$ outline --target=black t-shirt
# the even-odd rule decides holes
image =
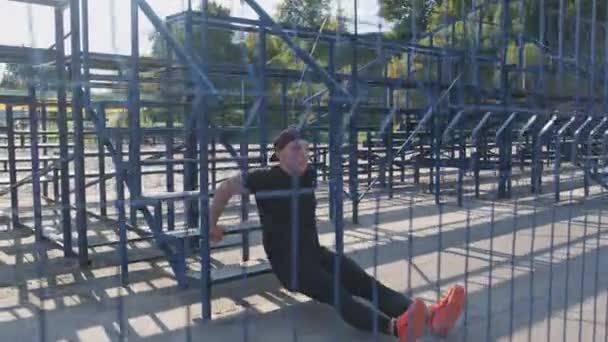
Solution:
[[[302,176],[291,176],[278,166],[250,170],[244,177],[244,186],[255,196],[261,223],[263,227],[263,239],[264,247],[270,261],[274,266],[291,264],[292,258],[293,244],[292,240],[293,232],[297,232],[295,241],[296,245],[298,262],[318,256],[319,243],[316,222],[316,200],[314,192],[316,181],[316,175],[315,170],[309,167]]]

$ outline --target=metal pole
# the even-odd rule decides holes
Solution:
[[[341,151],[343,132],[342,122],[336,95],[337,91],[333,84],[329,84],[329,97],[330,127],[329,131],[330,147],[330,190],[333,212],[332,219],[335,231],[335,244],[336,256],[334,262],[334,307],[340,308],[339,296],[341,289],[340,273],[341,265],[341,258],[344,252],[343,239],[343,195],[342,197],[343,176],[341,159],[342,159]],[[328,68],[329,77],[333,77],[335,70],[335,43],[330,41],[329,45]]]
[[[117,151],[116,160],[116,183],[117,199],[115,205],[118,213],[119,245],[119,250],[121,273],[121,282],[122,286],[127,286],[129,282],[128,271],[127,237],[126,217],[125,198],[125,178],[126,172],[123,161],[123,137],[120,132],[116,138],[116,147]]]
[[[357,127],[358,123],[357,116],[357,111],[355,106],[351,106],[351,115],[349,119],[349,132],[348,137],[349,151],[348,160],[349,158],[348,169],[348,192],[350,193],[353,209],[353,214],[352,218],[354,224],[359,223],[359,199],[358,187],[359,183],[358,152],[358,135],[359,131]],[[358,92],[359,63],[357,49],[357,40],[359,37],[359,8],[357,0],[354,0],[354,36],[351,42],[352,55],[351,74],[351,93],[356,102],[359,95]],[[368,181],[371,180],[370,154],[368,158]]]
[[[63,237],[63,252],[66,257],[73,255],[72,244],[72,226],[70,208],[70,181],[69,177],[68,144],[67,109],[66,90],[65,59],[64,28],[64,22],[63,9],[57,7],[54,9],[55,17],[55,33],[57,85],[57,123],[59,135],[60,171],[60,184],[61,222]]]
[[[354,224],[358,224],[358,209],[359,205],[358,196],[358,129],[358,115],[355,106],[352,106],[352,112],[349,121],[349,191],[352,201],[352,220]],[[351,75],[351,90],[352,96],[356,99],[358,96],[358,64],[357,45],[358,29],[357,10],[356,0],[355,1],[355,28],[354,37],[351,41],[352,56]],[[368,181],[372,178],[368,173]],[[367,143],[371,143],[369,139]]]
[[[260,148],[261,165],[266,167],[268,160],[268,155],[267,151],[268,139],[267,114],[266,95],[266,36],[267,38],[265,25],[261,23],[259,28],[258,61],[258,69],[259,75],[258,80],[257,95],[260,101],[258,113]]]
[[[183,167],[184,171],[183,180],[183,190],[188,191],[195,190],[197,183],[197,165],[193,163],[185,163]],[[187,53],[191,56],[194,54],[193,47],[193,31],[192,8],[191,0],[188,0],[188,9],[186,17],[185,38],[185,44]],[[185,200],[185,211],[188,228],[192,228],[197,226],[197,206],[194,200]],[[187,159],[195,159],[197,154],[196,133],[189,131],[186,136],[186,150],[183,156]],[[184,114],[186,127],[196,127],[196,110],[192,102],[189,112],[187,109]],[[192,89],[193,85],[193,81],[189,73],[186,77],[186,88]],[[202,48],[200,52],[205,52]]]
[[[16,186],[17,180],[17,176],[15,148],[14,123],[13,108],[7,104],[6,109],[7,137],[9,172],[9,178],[11,189],[11,219],[13,228],[19,224],[18,190]]]
[[[200,106],[196,112],[199,117],[197,121],[197,125],[199,148],[199,163],[200,167],[199,178],[200,189],[199,206],[200,252],[201,273],[202,287],[201,291],[202,299],[202,315],[203,319],[211,319],[211,289],[210,256],[209,233],[209,217],[208,219],[209,201],[208,170],[208,161],[209,113],[205,105],[206,100],[204,98]],[[208,43],[208,29],[207,25],[208,13],[208,4],[206,0],[203,0],[202,7],[203,8],[201,28],[201,45],[202,59],[204,63],[208,63],[207,53]],[[202,88],[198,87],[198,91],[204,91]],[[204,64],[201,69],[206,70]],[[194,146],[196,152],[196,141]]]
[[[99,198],[100,214],[103,216],[107,216],[107,201],[106,186],[105,163],[105,150],[102,137],[98,134],[97,143],[98,162],[99,184]],[[101,104],[98,110],[98,114],[99,126],[101,130],[106,130],[106,118],[105,105]]]
[[[47,121],[47,108],[45,103],[42,103],[40,110],[41,118],[40,116],[42,135],[42,143],[45,144],[48,142]],[[45,181],[42,185],[42,194],[46,197],[48,197],[48,181]],[[45,157],[47,156],[47,148],[43,146],[42,151],[42,156]],[[46,169],[48,163],[47,159],[42,160],[43,168]]]
[[[130,188],[130,197],[135,198],[142,194],[142,187],[140,155],[141,142],[140,111],[139,72],[139,30],[138,15],[139,13],[137,0],[131,0],[131,64],[129,82],[128,111],[129,123],[128,121],[129,131],[129,170],[125,177],[129,177],[132,185]],[[133,227],[137,225],[137,209],[131,205],[130,210],[130,222]]]
[[[79,261],[81,265],[88,265],[88,247],[85,186],[85,167],[84,152],[83,119],[82,90],[80,37],[79,0],[70,0],[71,32],[72,59],[71,63],[72,67],[71,71],[72,75],[72,111],[74,128],[74,171],[76,218],[76,227],[78,231],[78,247]]]
[[[35,76],[33,67],[28,67],[29,74],[28,89],[28,108],[30,136],[31,168],[32,166],[32,195],[34,214],[34,221],[35,237],[37,242],[43,239],[42,223],[41,192],[39,166],[39,155],[38,132],[38,112],[36,102]]]

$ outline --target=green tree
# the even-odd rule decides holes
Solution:
[[[294,25],[315,28],[319,28],[330,13],[330,0],[285,0],[277,7],[277,18],[279,22]]]

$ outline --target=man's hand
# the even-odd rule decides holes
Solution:
[[[218,243],[219,242],[223,239],[224,235],[224,229],[219,226],[215,226],[215,227],[210,228],[209,235],[210,241],[214,243]]]

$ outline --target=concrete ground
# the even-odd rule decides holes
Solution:
[[[432,195],[419,188],[400,188],[393,199],[371,193],[361,205],[359,225],[349,224],[351,205],[345,205],[345,251],[370,273],[395,290],[421,297],[430,304],[436,300],[439,293],[455,283],[466,285],[468,296],[467,310],[458,327],[446,340],[451,341],[505,341],[512,337],[516,341],[603,341],[606,334],[608,299],[608,274],[598,271],[606,269],[608,257],[606,198],[599,187],[594,186],[586,199],[580,190],[570,191],[570,186],[580,186],[580,178],[569,178],[562,187],[563,202],[553,204],[551,192],[535,200],[529,193],[527,179],[522,178],[514,183],[514,199],[494,201],[493,176],[483,181],[484,194],[477,200],[468,193],[463,207],[456,206],[449,178],[444,185],[445,194],[443,206],[435,205]],[[284,290],[273,275],[265,275],[213,287],[212,322],[201,321],[200,288],[178,289],[165,260],[158,258],[130,264],[130,286],[121,289],[116,251],[112,245],[90,248],[92,265],[82,269],[75,258],[64,258],[60,249],[47,242],[36,244],[30,230],[11,230],[0,233],[0,333],[2,341],[269,341],[392,341],[396,339],[358,331],[346,325],[330,308]],[[327,218],[326,190],[319,190],[320,205],[318,210],[321,240],[325,246],[333,246],[334,233]],[[161,254],[147,242],[136,242],[129,245],[131,260]],[[90,239],[111,240],[115,235],[111,227],[91,220]],[[239,259],[239,251],[225,251],[212,254],[217,263],[233,263]],[[264,258],[257,235],[252,252],[252,258]],[[438,341],[443,339],[426,334],[424,341]],[[229,212],[226,219],[234,218],[236,212]],[[549,174],[546,189],[551,189]],[[45,224],[54,219],[50,214]]]

